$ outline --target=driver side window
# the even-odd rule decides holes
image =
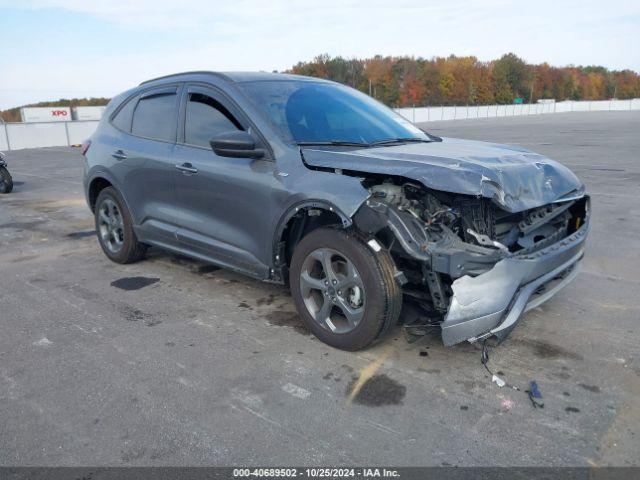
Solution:
[[[218,134],[235,130],[244,130],[240,124],[224,106],[211,97],[200,93],[189,93],[186,109],[185,124],[185,143],[187,144],[209,148],[210,146],[210,140]]]

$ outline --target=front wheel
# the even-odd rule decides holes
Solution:
[[[340,349],[353,351],[365,348],[397,322],[402,302],[401,290],[394,277],[395,267],[389,254],[384,250],[375,251],[368,247],[357,233],[325,228],[314,231],[304,237],[296,247],[291,261],[290,276],[291,292],[298,311],[305,324],[323,342]]]
[[[3,166],[0,166],[0,194],[7,194],[11,192],[13,188],[13,181],[11,176],[7,169]]]

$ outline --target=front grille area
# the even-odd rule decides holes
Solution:
[[[501,210],[493,204],[490,200],[482,199],[457,206],[462,218],[461,232],[465,241],[473,243],[473,237],[466,231],[469,228],[503,244],[513,253],[522,253],[533,252],[559,241],[577,230],[584,222],[587,214],[588,198],[555,203],[517,213],[512,213]]]

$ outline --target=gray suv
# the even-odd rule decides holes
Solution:
[[[126,263],[140,260],[150,245],[225,267],[262,280],[288,284],[302,320],[319,339],[335,347],[354,351],[366,347],[398,323],[402,307],[415,312],[410,327],[440,327],[445,345],[496,337],[500,341],[511,331],[524,312],[544,302],[576,276],[589,227],[589,201],[582,183],[567,168],[545,157],[517,147],[432,136],[388,108],[356,90],[328,81],[285,74],[190,72],[150,80],[112,99],[94,135],[82,146],[85,159],[84,186],[102,250],[113,262]]]

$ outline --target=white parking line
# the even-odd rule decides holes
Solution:
[[[310,396],[311,392],[303,388],[290,383],[286,383],[286,384],[282,386],[282,390],[289,394],[293,396],[304,400]]]

